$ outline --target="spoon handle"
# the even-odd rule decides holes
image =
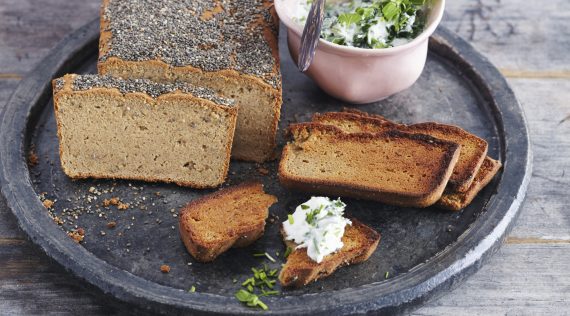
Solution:
[[[301,39],[301,44],[297,66],[301,72],[305,72],[309,67],[313,59],[320,35],[324,14],[324,10],[325,0],[315,0],[312,4],[306,20]]]

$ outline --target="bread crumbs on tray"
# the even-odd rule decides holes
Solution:
[[[44,199],[42,203],[45,208],[47,209],[51,209],[53,206],[55,202],[49,199]]]
[[[32,146],[28,154],[28,164],[30,167],[34,167],[39,163],[39,159],[35,151],[35,148]]]
[[[164,265],[166,264],[162,265],[161,264],[160,271],[163,273],[169,273],[171,269],[169,265]]]
[[[79,243],[83,241],[85,236],[85,232],[83,228],[78,228],[78,229],[71,231],[67,232],[67,235],[72,238],[75,242]]]
[[[125,210],[129,208],[129,204],[127,203],[120,202],[117,206],[118,209],[121,210]]]

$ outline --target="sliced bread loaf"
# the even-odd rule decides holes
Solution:
[[[318,263],[311,259],[307,254],[307,249],[303,248],[295,249],[297,245],[291,241],[285,241],[286,245],[294,250],[289,255],[286,262],[279,275],[279,280],[282,286],[289,287],[300,287],[324,277],[330,275],[340,267],[348,265],[360,263],[366,261],[376,249],[380,240],[380,234],[374,230],[355,219],[351,219],[353,225],[347,225],[345,232],[342,238],[343,246],[340,250],[325,257],[322,262]]]
[[[469,189],[465,192],[444,192],[440,200],[435,205],[441,208],[456,211],[463,209],[470,204],[478,193],[490,182],[500,169],[502,165],[500,161],[495,160],[489,157],[486,157],[482,165],[478,171]]]
[[[331,112],[323,114],[318,114],[313,116],[313,121],[336,126],[349,133],[358,132],[382,132],[391,129],[395,129],[411,133],[425,134],[440,139],[457,143],[461,145],[461,150],[459,158],[448,184],[448,191],[466,192],[470,186],[487,153],[488,145],[486,141],[458,127],[449,125],[430,122],[410,125],[397,124],[374,115],[368,115],[364,112],[356,110],[349,110],[352,112]]]
[[[209,88],[229,98],[235,99],[240,108],[232,153],[233,158],[259,162],[272,158],[275,145],[275,139],[282,101],[282,93],[277,36],[279,23],[271,0],[241,0],[223,1],[201,0],[171,0],[151,1],[129,0],[103,0],[101,11],[101,30],[98,67],[99,73],[128,78],[145,78],[160,82],[182,81]]]
[[[217,96],[213,91],[184,84],[159,84],[146,80],[124,80],[107,76],[85,75],[67,75],[53,81],[54,103],[59,137],[61,165],[65,173],[72,178],[111,178],[169,182],[197,188],[217,187],[226,177],[237,115],[237,108],[232,101]]]
[[[415,207],[427,207],[436,202],[441,196],[459,156],[460,146],[455,143],[441,140],[423,134],[412,134],[394,130],[376,134],[366,133],[348,134],[333,126],[316,123],[303,123],[290,125],[289,132],[293,139],[284,147],[278,171],[279,179],[284,186],[295,189],[335,196],[344,196],[381,201],[390,204]]]
[[[201,262],[208,262],[213,260],[222,253],[232,247],[244,247],[252,243],[263,235],[265,225],[265,221],[268,216],[268,208],[277,201],[277,197],[264,193],[261,182],[249,182],[237,186],[229,187],[191,202],[181,210],[179,218],[179,228],[181,238],[190,254],[197,260]]]

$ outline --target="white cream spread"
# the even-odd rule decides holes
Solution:
[[[297,207],[294,212],[287,220],[283,222],[283,228],[286,235],[286,240],[290,240],[296,243],[298,248],[307,248],[307,253],[310,258],[318,263],[322,261],[324,257],[341,249],[343,246],[342,238],[344,234],[346,225],[352,225],[351,221],[343,216],[346,205],[339,199],[333,201],[327,197],[312,197],[311,199]]]

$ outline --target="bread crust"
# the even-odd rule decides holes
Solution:
[[[458,211],[464,208],[470,204],[478,193],[491,181],[498,172],[502,166],[501,162],[493,159],[487,156],[468,190],[464,192],[444,192],[440,200],[436,204],[437,207],[448,210],[454,211]]]
[[[264,193],[262,183],[258,181],[249,181],[241,184],[223,189],[190,202],[183,208],[179,211],[179,229],[181,238],[188,251],[197,261],[204,262],[208,262],[212,261],[218,256],[232,247],[244,247],[249,245],[258,239],[263,235],[265,227],[265,221],[269,214],[268,208],[277,201],[277,197]],[[257,194],[262,194],[267,197],[267,204],[258,206],[261,212],[260,216],[252,221],[248,227],[227,227],[228,235],[222,240],[210,241],[204,240],[199,231],[194,230],[190,222],[190,218],[193,212],[196,212],[200,206],[209,204],[216,200],[225,198],[241,191],[241,198],[248,198],[250,193],[249,191],[253,191]]]
[[[256,155],[250,150],[236,150],[234,145],[232,158],[239,160],[252,161],[261,163],[274,158],[274,150],[276,146],[276,137],[282,102],[282,85],[280,71],[280,62],[278,46],[278,34],[279,20],[271,0],[263,0],[261,5],[269,10],[274,23],[269,24],[258,21],[253,24],[263,25],[263,36],[269,47],[275,63],[269,75],[280,78],[274,88],[263,76],[257,76],[241,73],[232,69],[224,69],[216,71],[206,71],[190,65],[178,67],[170,65],[159,59],[140,61],[130,61],[110,56],[103,61],[99,59],[97,66],[99,74],[130,74],[133,69],[148,68],[160,72],[161,81],[175,81],[179,78],[186,78],[190,74],[197,74],[210,80],[222,80],[226,82],[244,82],[253,85],[271,97],[273,101],[271,105],[272,116],[268,134],[273,135],[262,155]],[[103,0],[100,10],[100,18],[101,32],[99,42],[99,57],[103,56],[111,50],[112,33],[109,29],[110,23],[105,17],[105,11],[109,4],[110,0]],[[148,78],[156,81],[159,78]],[[134,77],[141,77],[136,75]]]
[[[292,124],[288,130],[289,135],[301,132],[310,135],[311,131],[317,131],[332,134],[336,139],[357,142],[364,144],[371,140],[386,139],[405,139],[429,146],[439,146],[445,149],[445,154],[442,160],[442,165],[447,167],[434,171],[438,173],[428,188],[423,192],[409,192],[405,193],[399,192],[383,191],[367,185],[357,185],[341,181],[326,180],[289,174],[286,168],[286,163],[289,158],[292,144],[287,144],[284,148],[278,171],[279,181],[286,187],[293,189],[332,195],[345,196],[363,199],[374,200],[399,206],[420,207],[432,206],[442,195],[449,178],[458,159],[460,147],[457,143],[440,140],[424,134],[414,134],[393,130],[374,134],[370,133],[345,133],[334,126],[311,122],[311,123]]]
[[[282,286],[287,287],[301,287],[331,274],[339,268],[343,266],[360,263],[366,261],[375,251],[380,241],[380,234],[356,219],[351,218],[352,225],[348,225],[345,229],[345,233],[342,239],[344,244],[342,249],[325,257],[321,263],[317,263],[308,257],[306,248],[295,249],[296,245],[293,242],[285,240],[285,235],[282,229],[283,239],[287,246],[293,249],[279,275],[279,279]],[[352,247],[352,243],[357,243],[359,247]]]
[[[138,180],[148,182],[157,182],[174,183],[180,186],[190,187],[199,189],[216,188],[224,182],[229,168],[231,148],[233,141],[233,131],[235,128],[237,120],[238,106],[225,106],[216,104],[211,101],[194,97],[192,94],[175,91],[155,98],[143,93],[128,93],[125,95],[134,95],[141,96],[148,99],[150,103],[155,103],[162,98],[174,98],[187,99],[195,102],[199,102],[203,105],[207,106],[214,110],[220,110],[229,114],[231,118],[231,122],[226,131],[230,141],[226,144],[225,156],[229,158],[224,162],[223,170],[217,183],[210,185],[201,185],[200,183],[189,181],[178,181],[168,178],[155,178],[142,175],[140,176],[125,177],[93,173],[89,172],[83,173],[75,173],[70,170],[62,163],[62,169],[67,176],[73,179],[85,179],[89,178],[98,179],[113,179]],[[67,74],[62,77],[64,81],[64,85],[61,89],[56,86],[56,79],[52,80],[53,97],[58,139],[60,140],[59,147],[60,160],[63,161],[67,154],[63,149],[63,145],[61,141],[63,139],[61,121],[59,114],[59,99],[74,94],[89,93],[86,91],[73,91],[71,85],[76,74]],[[98,88],[93,88],[89,92],[100,91],[115,93],[119,96],[124,96],[118,89]]]
[[[467,164],[463,166],[462,170],[454,170],[454,173],[451,177],[448,184],[450,190],[461,192],[467,191],[485,158],[488,150],[488,143],[484,140],[456,126],[449,125],[432,122],[427,122],[410,125],[404,128],[404,130],[410,132],[425,133],[444,132],[451,135],[458,135],[464,139],[470,139],[471,142],[476,143],[477,149],[477,154],[467,161]]]

